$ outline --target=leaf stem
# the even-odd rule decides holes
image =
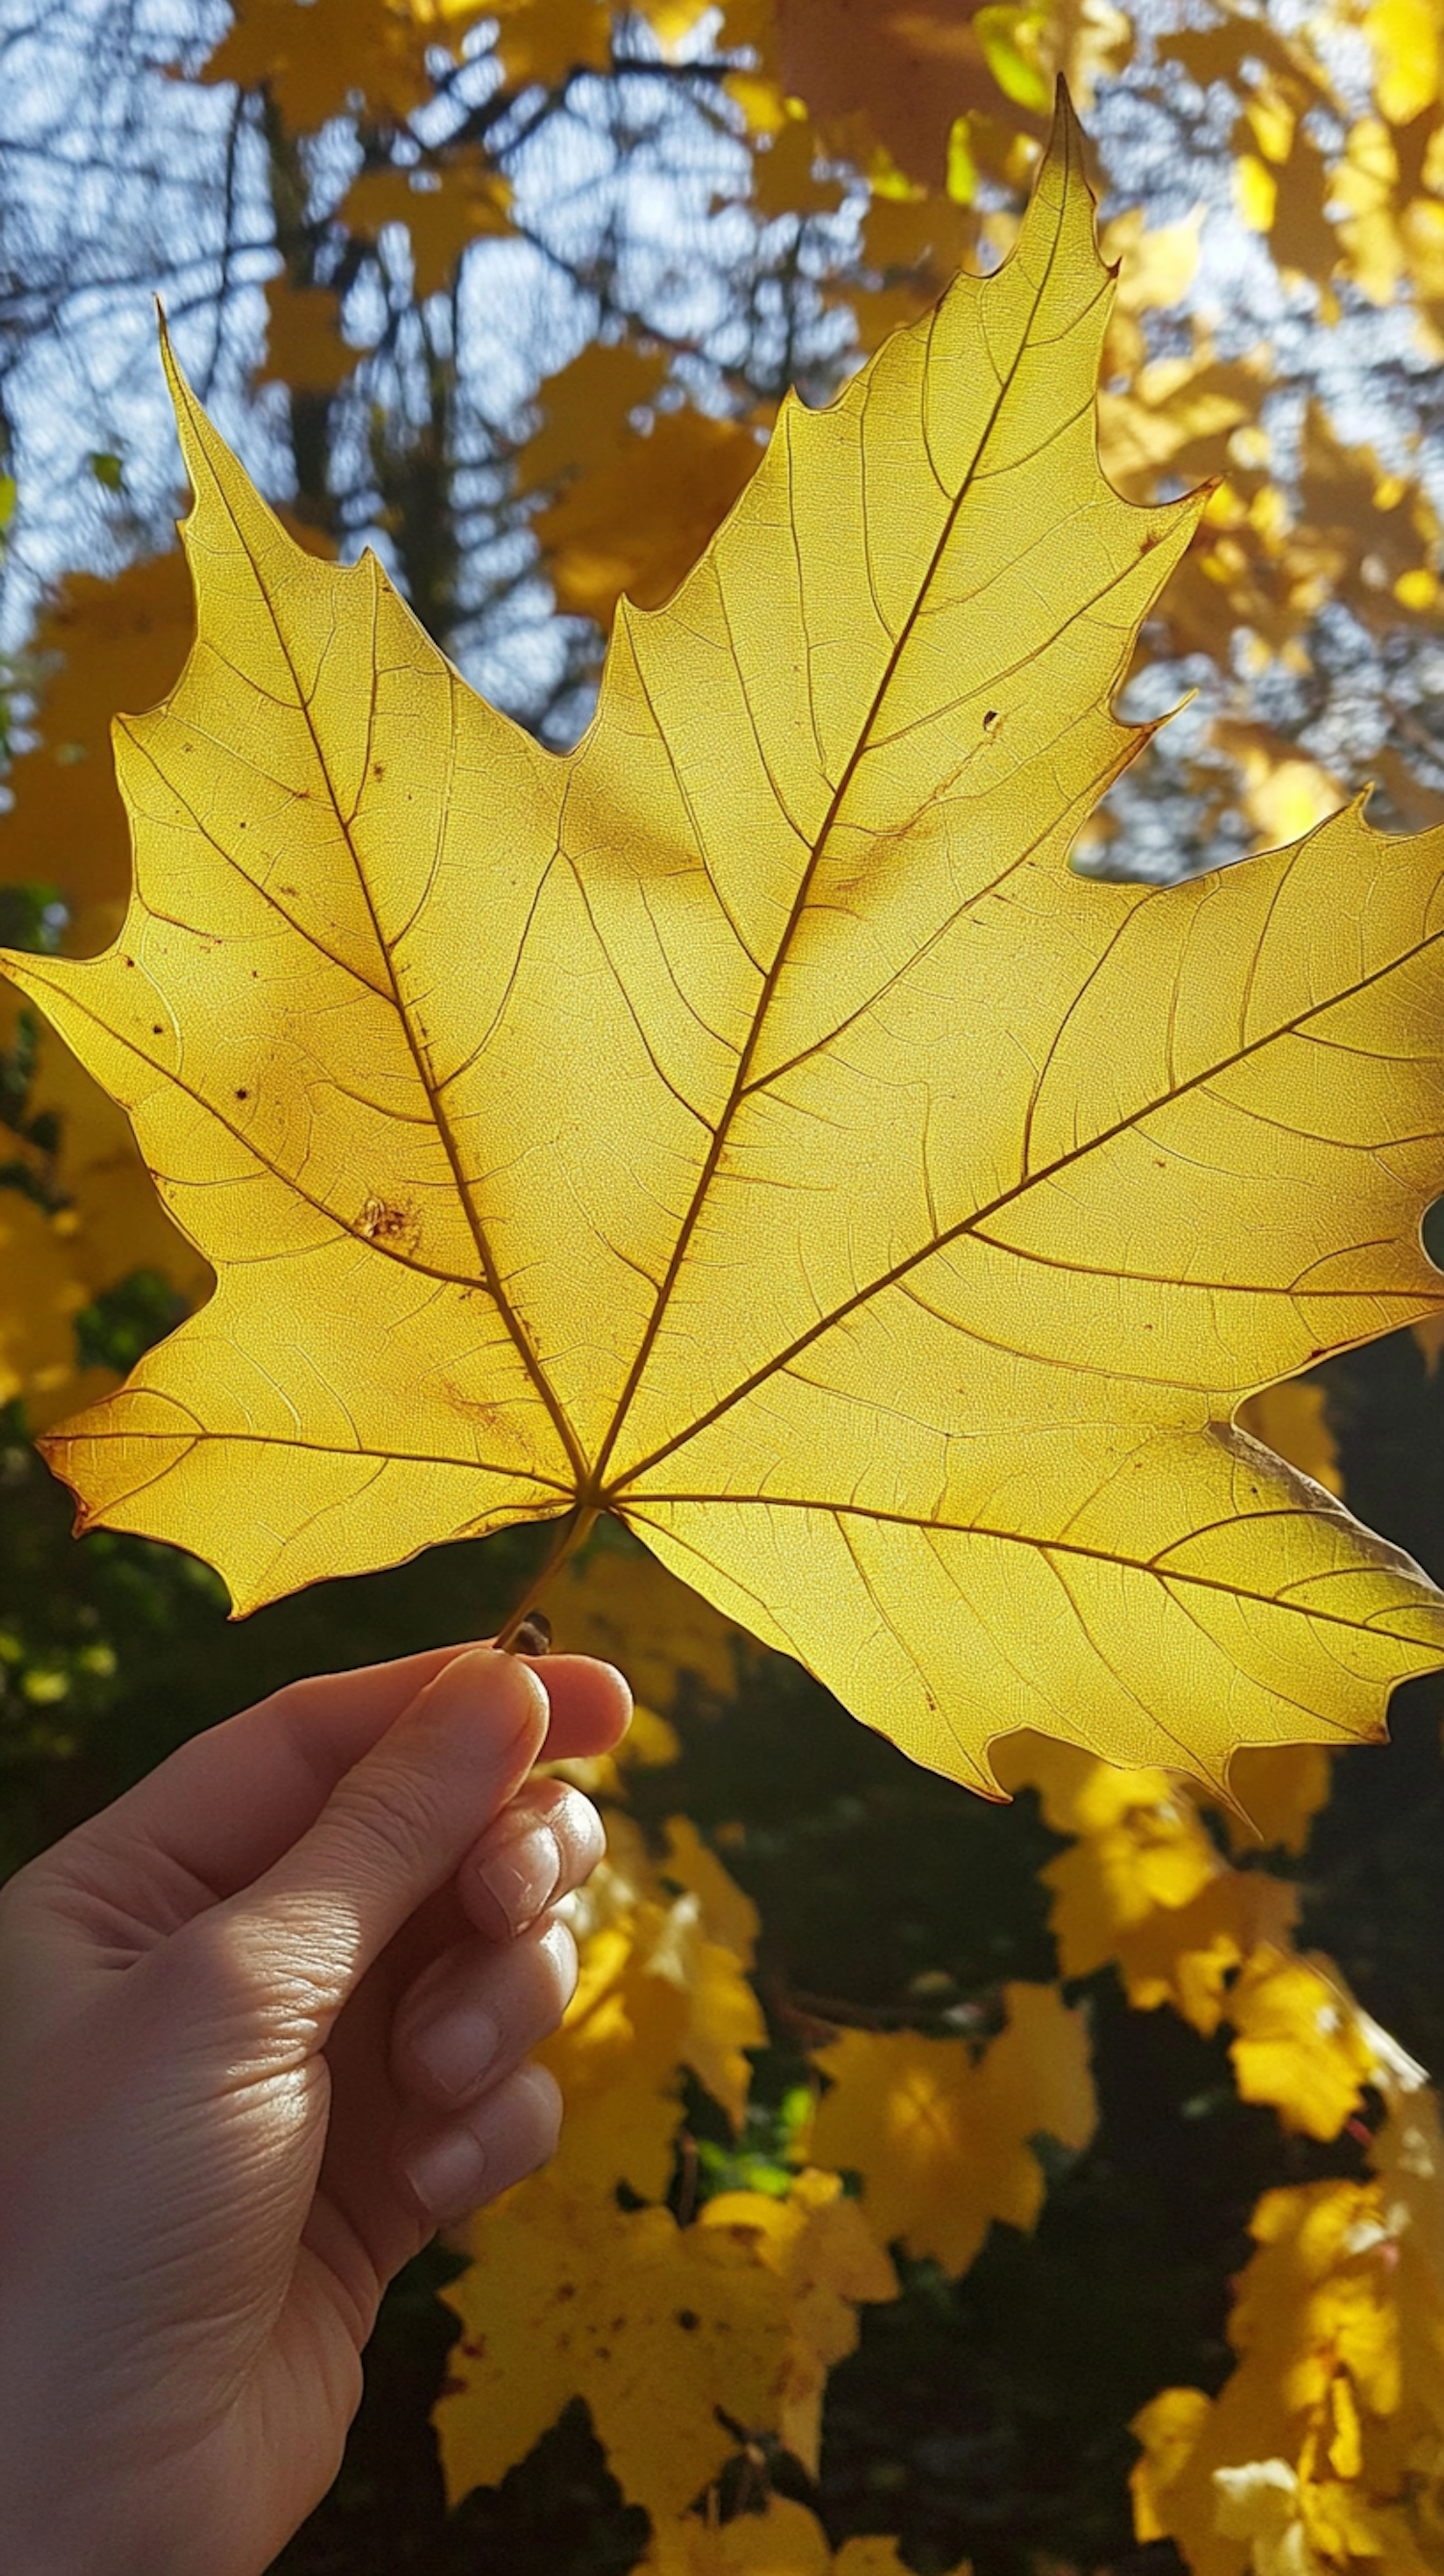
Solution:
[[[560,1568],[583,1544],[599,1515],[596,1506],[579,1503],[560,1521],[553,1546],[518,1603],[508,1615],[495,1637],[494,1645],[497,1651],[516,1651],[515,1643],[519,1630]]]

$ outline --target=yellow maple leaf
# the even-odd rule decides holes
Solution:
[[[633,434],[609,464],[599,465],[532,522],[544,549],[559,609],[585,615],[609,628],[622,595],[639,608],[654,607],[670,597],[751,477],[760,452],[755,432],[744,423],[706,416],[689,407],[661,415],[646,435]]]
[[[1343,1494],[1343,1483],[1337,1448],[1326,1416],[1324,1389],[1316,1383],[1292,1380],[1261,1392],[1240,1409],[1239,1422],[1256,1438],[1337,1497]]]
[[[0,817],[0,880],[58,884],[74,912],[88,916],[96,906],[114,905],[103,935],[113,935],[129,885],[129,833],[110,748],[110,727],[120,708],[165,697],[181,671],[192,634],[193,611],[184,558],[178,551],[133,562],[112,578],[72,572],[59,588],[40,621],[33,648],[42,671],[54,661],[53,675],[43,684],[39,713],[40,740],[15,758],[6,776],[13,803]]]
[[[245,88],[266,87],[291,129],[310,133],[360,97],[375,111],[406,117],[433,94],[425,59],[429,46],[454,45],[471,22],[495,10],[490,0],[376,0],[237,0],[232,24],[200,76],[208,82],[234,81]]]
[[[639,1699],[666,1712],[672,1708],[683,1675],[692,1675],[717,1697],[730,1698],[737,1687],[736,1627],[641,1548],[622,1550],[595,1544],[563,1569],[548,1596],[556,1649],[595,1655],[623,1665]]]
[[[115,1384],[115,1371],[82,1365],[75,1342],[75,1318],[103,1292],[140,1269],[166,1277],[188,1305],[198,1304],[210,1285],[210,1270],[172,1223],[149,1185],[126,1120],[65,1047],[47,1031],[42,1035],[27,1103],[29,1115],[48,1114],[57,1122],[60,1141],[49,1180],[61,1204],[52,1212],[16,1188],[0,1187],[0,1401],[22,1397],[31,1429],[41,1429],[78,1404],[98,1398]],[[0,1048],[14,1043],[16,1014],[0,998]],[[21,1167],[38,1162],[21,1147],[13,1157]]]
[[[497,2483],[575,2397],[584,2398],[622,2492],[659,2518],[677,2516],[716,2475],[737,2446],[718,2411],[748,2430],[772,2429],[785,2380],[789,2343],[785,2288],[777,2272],[759,2259],[749,2226],[680,2227],[665,2207],[623,2211],[603,2200],[580,2202],[540,2178],[527,2187],[524,2207],[507,2198],[469,2223],[467,2241],[474,2265],[440,2294],[462,2318],[465,2331],[452,2355],[450,2387],[433,2413],[449,2499],[457,2500],[475,2485]]]
[[[509,84],[518,88],[533,84],[556,88],[575,69],[605,70],[611,54],[611,12],[606,0],[488,0],[488,14],[500,19],[497,52]]]
[[[976,2061],[965,2041],[848,2030],[814,2054],[817,2066],[831,2081],[814,2118],[808,2151],[817,2161],[861,2176],[863,2212],[880,2241],[899,2241],[914,2256],[933,2255],[952,2273],[971,2263],[995,2218],[1024,2230],[1035,2224],[1043,2198],[1043,2175],[1030,2141],[1043,2132],[1076,2149],[1086,2145],[1097,2119],[1083,2018],[1063,2005],[1056,1988],[1012,1984],[1003,1989],[1008,2025]]]
[[[1136,627],[1189,540],[1198,501],[1134,510],[1098,475],[1090,401],[1108,303],[1075,125],[1064,109],[1013,258],[992,278],[960,278],[927,324],[898,333],[824,412],[791,403],[741,500],[666,612],[619,612],[596,720],[574,754],[551,756],[465,690],[370,560],[348,571],[303,560],[177,379],[202,633],[172,699],[117,738],[137,839],[137,891],[116,947],[88,962],[12,957],[6,966],[128,1110],[172,1211],[218,1270],[213,1301],[47,1449],[82,1495],[82,1518],[177,1539],[220,1566],[238,1607],[508,1521],[560,1519],[559,1556],[610,1510],[726,1614],[801,1661],[916,1758],[987,1790],[987,1742],[1031,1723],[1128,1760],[1185,1759],[1218,1779],[1237,1744],[1377,1734],[1392,1683],[1444,1660],[1444,1605],[1417,1569],[1231,1424],[1257,1387],[1439,1304],[1417,1219],[1441,1186],[1436,1066],[1418,1036],[1444,992],[1436,906],[1444,838],[1383,839],[1352,809],[1289,850],[1168,888],[1086,882],[1066,866],[1078,825],[1146,735],[1110,712]]]
[[[1444,2149],[1437,2100],[1394,2042],[1358,2016],[1389,2112],[1371,2151],[1376,2177],[1283,2188],[1264,2194],[1249,2224],[1257,2249],[1240,2279],[1228,2331],[1239,2365],[1215,2400],[1186,2387],[1161,2391],[1133,2422],[1143,2453],[1132,2474],[1135,2526],[1139,2540],[1176,2539],[1196,2576],[1346,2576],[1346,2570],[1418,2576],[1437,2566],[1444,2527]]]
[[[464,163],[418,172],[397,168],[364,172],[354,181],[340,209],[340,218],[352,231],[375,235],[384,224],[403,224],[409,233],[415,295],[423,300],[449,283],[461,254],[473,240],[505,234],[511,191],[503,178],[479,164]],[[288,374],[283,361],[275,371]]]
[[[655,2530],[648,2555],[640,2564],[645,2576],[909,2576],[895,2540],[873,2534],[846,2540],[834,2556],[821,2524],[808,2509],[787,2498],[772,2495],[761,2512],[745,2512],[724,2523],[710,2525],[694,2514]],[[969,2576],[967,2562],[961,2562],[950,2576]]]
[[[1374,92],[1383,114],[1391,124],[1406,125],[1437,99],[1440,86],[1440,21],[1429,0],[1376,0],[1363,14],[1362,29],[1374,56]]]
[[[1321,1747],[1311,1745],[1247,1748],[1236,1757],[1229,1779],[1236,1804],[1223,1809],[1223,1822],[1231,1848],[1240,1855],[1264,1847],[1278,1847],[1297,1855],[1306,1849],[1313,1818],[1328,1801],[1332,1778],[1331,1756]]]
[[[1361,2087],[1372,2079],[1373,2055],[1345,1996],[1318,1964],[1262,1943],[1250,1955],[1228,1997],[1227,2015],[1236,2032],[1230,2051],[1241,2097],[1273,2105],[1286,2126],[1325,2140],[1336,2137],[1357,2104]]]
[[[796,2175],[786,2201],[748,2192],[721,2193],[706,2204],[698,2223],[703,2226],[735,2228],[750,2234],[759,2260],[778,2275],[785,2289],[790,2344],[776,2419],[779,2438],[815,2478],[819,2471],[823,2390],[828,2370],[856,2348],[859,2337],[858,2304],[892,2301],[899,2287],[893,2265],[869,2227],[858,2203],[843,2197],[840,2175],[809,2168]]]
[[[568,2096],[568,2125],[554,2173],[575,2179],[576,2188],[610,2191],[619,2175],[644,2197],[659,2197],[665,2187],[678,2118],[678,2069],[688,2065],[737,2125],[745,2109],[751,2071],[746,2052],[764,2045],[765,2023],[746,1974],[751,1962],[756,1913],[688,1824],[671,1826],[665,1876],[684,1891],[678,1896],[667,1889],[632,1818],[615,1812],[608,1817],[608,1855],[569,1908],[580,1951],[580,1984],[561,2028],[540,2052]]]
[[[330,287],[317,285],[296,286],[283,271],[266,284],[267,346],[262,373],[303,391],[332,394],[354,369],[362,352],[341,339],[341,299]]]

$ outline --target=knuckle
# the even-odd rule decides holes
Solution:
[[[436,1840],[439,1821],[426,1785],[409,1772],[367,1764],[365,1778],[355,1773],[341,1784],[330,1803],[333,1816],[363,1850],[368,1846],[386,1877],[414,1865],[418,1851],[430,1848]]]

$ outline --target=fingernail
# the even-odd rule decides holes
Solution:
[[[506,1930],[515,1937],[543,1911],[557,1887],[563,1866],[556,1836],[545,1826],[536,1826],[477,1860],[476,1875],[501,1914]]]
[[[478,2006],[452,2012],[415,2034],[412,2051],[421,2067],[445,2092],[459,2097],[475,2087],[500,2052],[502,2033],[493,2015]]]
[[[472,2131],[457,2128],[446,2132],[407,2159],[406,2176],[425,2212],[443,2218],[459,2215],[474,2207],[483,2195],[486,2153]]]

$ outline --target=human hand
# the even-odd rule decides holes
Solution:
[[[333,2481],[362,2388],[361,2358],[385,2285],[435,2230],[533,2169],[554,2147],[561,2105],[551,2077],[520,2062],[563,2012],[577,1973],[570,1932],[548,1908],[601,1857],[603,1829],[589,1801],[559,1783],[527,1779],[537,1757],[603,1752],[622,1734],[631,1704],[621,1676],[592,1660],[453,1649],[297,1684],[196,1738],[0,1889],[0,2566],[11,2576],[259,2576]],[[444,2144],[458,2163],[429,2175],[416,2158]]]

